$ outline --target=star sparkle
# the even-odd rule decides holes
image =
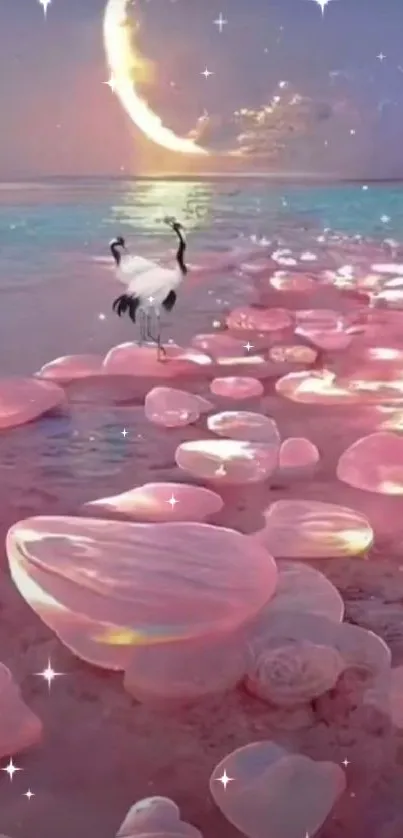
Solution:
[[[115,93],[116,88],[116,84],[115,80],[113,76],[111,76],[109,80],[107,82],[103,82],[103,84],[109,87],[112,93]]]
[[[29,789],[24,793],[23,797],[24,796],[27,797],[28,800],[31,800],[32,797],[36,795]]]
[[[51,662],[50,657],[48,660],[47,666],[42,672],[34,673],[38,676],[42,678],[47,681],[49,690],[54,679],[64,673],[54,671]]]
[[[48,8],[51,4],[52,0],[38,0],[39,5],[41,5],[43,9],[45,19],[46,19]]]
[[[249,340],[246,345],[245,345],[242,347],[248,351],[248,352],[255,347],[249,343]]]
[[[201,76],[202,74],[206,79],[210,76],[214,74],[211,70],[210,72],[207,67],[206,67],[204,71],[201,72]]]
[[[385,61],[386,55],[381,52],[377,55],[377,59],[382,63],[384,59]]]
[[[8,774],[10,781],[12,781],[14,773],[23,770],[14,764],[12,758],[10,758],[10,760],[7,766],[1,769]]]
[[[326,7],[331,1],[332,0],[313,0],[319,7],[321,9],[322,17],[324,16],[324,12]]]
[[[125,438],[128,433],[128,431],[124,428],[122,432],[121,432],[123,437]]]
[[[227,786],[234,778],[229,777],[226,772],[226,770],[225,769],[221,777],[217,778],[217,781],[222,783],[222,784],[225,790]]]
[[[222,33],[223,29],[223,28],[228,22],[227,20],[223,18],[222,12],[220,12],[219,16],[214,22],[214,23],[217,27],[219,30],[220,34]]]
[[[166,502],[170,504],[172,509],[174,509],[175,506],[178,502],[174,496],[173,494],[170,499]]]

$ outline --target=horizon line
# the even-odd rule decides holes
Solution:
[[[331,174],[303,173],[296,172],[292,173],[243,172],[225,173],[206,172],[197,174],[187,173],[180,174],[176,173],[157,174],[159,173],[118,175],[114,174],[88,174],[66,175],[60,174],[44,175],[16,176],[5,178],[0,175],[0,185],[25,183],[32,184],[40,182],[65,181],[113,181],[117,182],[166,180],[177,181],[220,180],[254,180],[261,179],[282,182],[319,182],[329,184],[362,184],[403,183],[403,175],[392,177],[354,176],[347,176]]]

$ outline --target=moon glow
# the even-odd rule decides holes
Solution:
[[[189,138],[177,136],[174,131],[164,126],[159,116],[153,112],[146,100],[142,98],[136,89],[136,73],[133,67],[136,58],[141,66],[141,56],[136,50],[128,17],[127,10],[131,0],[108,0],[105,10],[103,26],[104,43],[107,60],[114,83],[115,92],[125,110],[133,122],[142,132],[148,138],[155,143],[174,152],[195,155],[209,155],[208,151]]]

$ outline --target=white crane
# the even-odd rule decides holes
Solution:
[[[164,220],[178,236],[179,244],[176,255],[177,267],[173,269],[163,267],[158,264],[139,256],[131,256],[120,251],[126,250],[125,240],[121,237],[117,237],[110,242],[110,249],[115,260],[118,279],[127,286],[127,291],[115,299],[112,307],[119,317],[127,312],[132,321],[136,322],[137,311],[139,312],[140,330],[140,343],[147,339],[151,340],[157,344],[158,360],[167,355],[161,343],[160,326],[161,306],[167,311],[171,311],[176,303],[177,295],[176,291],[186,275],[188,270],[183,260],[186,243],[182,225],[173,218],[165,218]],[[155,338],[151,332],[151,322],[152,312],[155,313],[157,325],[157,334]]]

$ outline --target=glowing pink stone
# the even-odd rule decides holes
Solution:
[[[282,476],[296,477],[312,473],[319,462],[320,458],[319,452],[316,446],[307,439],[295,437],[284,440],[280,448],[279,457],[279,470]]]
[[[309,340],[320,349],[327,351],[345,350],[349,347],[354,337],[354,334],[340,330],[320,330],[305,328],[297,328],[295,334],[305,338]]]
[[[132,521],[145,522],[195,521],[201,522],[217,514],[223,507],[222,498],[214,492],[205,488],[178,483],[162,483],[149,483],[115,496],[102,498],[85,504],[84,508],[87,513],[98,517],[104,513],[108,514],[112,517],[123,517]]]
[[[310,277],[302,274],[288,274],[285,272],[278,272],[270,279],[270,283],[277,291],[292,292],[307,292],[315,290],[317,287],[317,282]]]
[[[283,748],[271,741],[262,741],[241,747],[224,758],[214,770],[210,780],[210,791],[214,800],[228,821],[247,838],[268,838],[268,824],[273,838],[301,838],[306,835],[313,835],[319,830],[346,787],[345,774],[340,766],[330,762],[317,762],[300,754],[290,754]],[[224,788],[223,777],[231,778]]]
[[[358,555],[368,550],[373,541],[373,532],[367,519],[361,514],[351,509],[333,504],[310,500],[282,500],[271,504],[265,512],[266,526],[257,534],[275,558],[306,559],[332,558]]]
[[[298,329],[302,329],[312,331],[324,331],[337,329],[343,322],[343,319],[340,313],[329,309],[303,309],[295,312],[296,324]]]
[[[259,380],[251,377],[235,376],[233,377],[215,378],[210,385],[210,390],[214,395],[231,399],[241,400],[259,397],[263,394],[264,390],[263,386]]]
[[[227,318],[227,327],[234,330],[246,330],[262,332],[270,332],[290,328],[293,323],[292,315],[287,310],[280,308],[262,309],[245,307],[241,307],[233,310]]]
[[[28,708],[22,699],[19,688],[13,679],[11,672],[4,665],[0,663],[0,759],[13,755],[28,748],[41,740],[42,734],[42,724],[38,717]]]
[[[275,389],[278,394],[294,402],[305,404],[336,405],[353,405],[365,402],[365,397],[358,391],[338,383],[334,375],[327,370],[319,372],[308,371],[293,372],[284,376],[276,382]]]
[[[163,387],[155,387],[147,395],[145,401],[145,414],[148,420],[159,426],[170,428],[175,427],[184,427],[197,421],[202,413],[207,412],[214,407],[211,403],[197,395],[173,388]]]
[[[190,700],[227,691],[235,688],[244,677],[247,667],[247,646],[236,635],[220,636],[139,646],[133,650],[125,675],[124,687],[137,700],[143,702],[153,701],[160,702]]]
[[[212,364],[211,358],[195,349],[184,349],[180,347],[168,344],[165,348],[167,356],[164,362],[158,360],[156,346],[140,346],[134,343],[126,343],[114,347],[106,356],[103,362],[104,371],[110,374],[127,375],[138,377],[171,378],[183,375],[206,375]]]
[[[274,593],[277,575],[275,563],[265,548],[233,530],[197,523],[139,524],[95,519],[60,517],[38,517],[19,522],[8,531],[6,547],[12,579],[22,596],[43,622],[57,634],[60,640],[80,658],[107,669],[126,669],[134,646],[141,644],[187,639],[234,631],[258,612]]]
[[[292,344],[288,345],[278,345],[270,348],[268,353],[269,359],[277,363],[309,365],[315,362],[317,357],[317,353],[313,348],[298,344]]]
[[[265,649],[253,659],[249,667],[246,679],[246,688],[251,694],[276,706],[289,708],[309,702],[327,692],[334,687],[345,667],[343,659],[337,650],[333,647],[302,640],[287,643],[274,649]]]
[[[275,470],[277,466],[279,445],[225,439],[221,440],[208,439],[182,443],[177,449],[175,455],[176,462],[179,467],[198,478],[224,484],[237,484],[260,482],[266,480]]]
[[[265,443],[273,445],[277,453],[280,447],[280,435],[276,424],[274,420],[262,414],[254,413],[246,411],[226,411],[208,416],[207,425],[209,430],[221,436],[227,437],[231,439]]]
[[[199,830],[182,820],[178,806],[170,799],[162,797],[151,797],[139,801],[131,807],[117,833],[115,838],[204,838]]]
[[[65,403],[65,395],[62,389],[52,382],[31,378],[0,378],[0,429],[12,428],[27,423],[60,406]]]
[[[38,377],[52,380],[56,382],[63,383],[76,379],[102,374],[103,370],[102,368],[103,358],[101,355],[89,354],[71,355],[58,358],[44,365],[37,373]]]
[[[400,434],[384,431],[364,437],[353,444],[341,455],[337,467],[337,475],[338,479],[357,489],[388,495],[403,495],[403,439]]]
[[[205,353],[215,359],[240,357],[245,354],[242,341],[235,338],[225,333],[217,333],[196,335],[192,340],[192,344],[196,349]]]

